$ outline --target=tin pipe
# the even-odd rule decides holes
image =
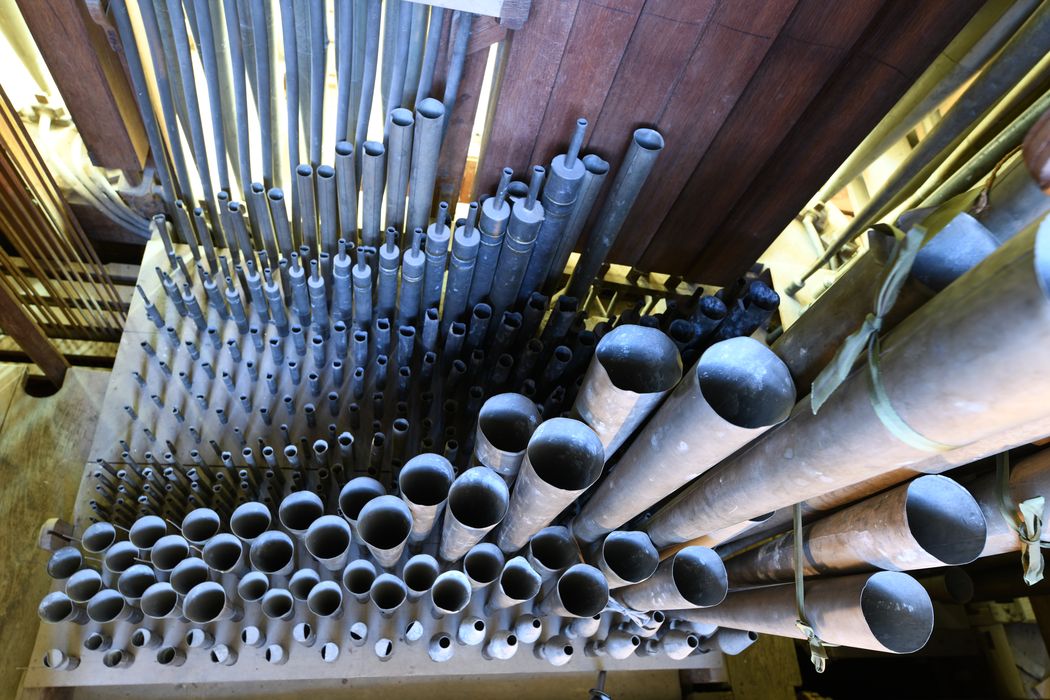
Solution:
[[[940,471],[976,458],[967,444],[979,445],[992,454],[1010,444],[1010,430],[1046,420],[1047,411],[1038,389],[1050,380],[1050,365],[1044,356],[1032,352],[1050,339],[1050,302],[1045,291],[1050,283],[1050,266],[1034,249],[1050,244],[1050,223],[1045,222],[1010,241],[895,328],[882,343],[880,371],[884,388],[904,421],[912,430],[946,445],[964,446],[934,454],[899,440],[879,421],[870,402],[867,371],[854,374],[840,387],[815,417],[807,403],[799,404],[788,423],[719,466],[717,477],[705,474],[644,526],[658,547],[692,538],[745,519],[898,469],[933,459],[922,469]],[[1012,339],[1009,345],[991,341],[995,334]],[[964,362],[952,351],[965,347]],[[821,437],[835,434],[834,447]],[[973,421],[974,410],[981,412],[982,420]],[[1007,367],[1025,367],[1025,372],[1011,371]],[[767,467],[774,462],[779,466],[772,473]],[[854,455],[844,462],[841,454]]]
[[[486,624],[484,620],[478,617],[468,617],[460,622],[457,628],[457,640],[461,645],[468,646],[476,646],[480,644],[484,641],[486,633]]]
[[[517,636],[511,631],[505,630],[501,630],[493,633],[493,634],[485,645],[482,651],[483,658],[487,660],[509,660],[514,656],[519,647]]]
[[[358,145],[364,142],[368,131],[368,123],[371,112],[378,58],[381,18],[381,0],[366,0],[367,4],[365,24],[365,43],[361,90],[353,142]]]
[[[343,609],[343,595],[339,583],[334,581],[322,581],[312,588],[307,598],[307,606],[309,611],[319,618],[339,619],[342,615]]]
[[[150,566],[143,564],[136,564],[121,573],[116,582],[116,589],[132,605],[139,605],[142,596],[147,588],[158,581],[156,573]]]
[[[401,579],[389,573],[382,573],[375,578],[369,590],[369,598],[384,617],[391,617],[403,604],[407,597],[407,587]]]
[[[980,553],[981,557],[1021,550],[1022,545],[1017,532],[1007,524],[1001,513],[996,475],[994,471],[980,476],[967,487],[982,510],[987,524],[987,539]],[[1044,449],[1014,464],[1010,470],[1008,494],[1013,503],[1019,503],[1033,498],[1050,494],[1050,450]],[[1043,514],[1045,523],[1048,508],[1044,508]]]
[[[470,584],[465,574],[455,570],[450,570],[442,573],[436,578],[430,590],[431,613],[436,620],[447,615],[455,615],[464,610],[470,602],[472,593]]]
[[[480,242],[480,235],[475,227],[479,208],[477,202],[471,202],[464,225],[457,227],[453,236],[441,321],[442,334],[447,335],[452,323],[463,319],[466,308]]]
[[[122,595],[115,590],[109,589],[103,589],[94,595],[86,604],[86,611],[88,619],[93,622],[101,624],[120,621],[124,621],[133,624],[142,620],[142,614],[140,610],[126,601]],[[75,608],[74,613],[66,613],[75,615],[69,621],[75,622],[79,614]],[[58,604],[59,610],[55,614],[62,611],[63,605]],[[51,615],[54,611],[49,607],[47,614]]]
[[[419,454],[404,464],[398,476],[398,484],[401,497],[411,512],[413,525],[409,541],[418,542],[425,541],[443,509],[455,477],[452,465],[444,457],[434,454]]]
[[[295,561],[295,546],[293,540],[283,532],[275,531],[267,531],[255,539],[252,543],[249,550],[249,561],[254,569],[271,576],[275,575],[286,576],[292,572]]]
[[[536,430],[530,439],[522,465],[516,479],[508,513],[496,536],[496,543],[505,553],[513,553],[525,545],[530,537],[552,521],[560,512],[596,482],[601,473],[604,460],[603,447],[597,435],[582,422],[560,417],[543,422]]]
[[[246,545],[250,545],[254,540],[270,529],[272,519],[270,509],[260,502],[249,501],[238,506],[229,517],[230,532]]]
[[[602,612],[608,603],[609,591],[604,575],[597,569],[587,564],[574,564],[558,577],[557,582],[541,595],[536,608],[538,613],[546,615],[558,615],[562,617],[589,618]]]
[[[493,396],[486,400],[479,413],[474,448],[474,454],[478,464],[488,467],[502,476],[509,484],[513,483],[520,468],[529,440],[542,420],[535,403],[520,394],[506,393]]]
[[[205,545],[202,551],[202,559],[212,570],[220,574],[231,573],[238,575],[243,574],[247,569],[244,547],[240,540],[231,534],[221,533],[211,538]]]
[[[785,364],[762,344],[743,336],[716,343],[704,353],[650,420],[572,523],[573,535],[585,541],[593,541],[618,527],[701,474],[787,417],[795,401],[794,387]],[[662,464],[658,474],[653,472],[651,464]]]
[[[206,0],[194,0],[196,26],[197,30],[196,40],[198,45],[198,57],[201,62],[205,79],[211,117],[214,146],[215,161],[218,177],[219,188],[228,192],[230,190],[222,104],[217,65],[217,46],[214,35],[210,12]]]
[[[267,25],[268,21],[266,9],[263,0],[251,0],[249,12],[252,30],[255,59],[255,74],[256,80],[253,86],[256,92],[256,104],[260,128],[260,144],[262,152],[262,160],[263,182],[267,188],[273,187],[274,158],[272,151],[272,123],[271,78],[270,72],[271,58]]]
[[[589,559],[605,575],[611,589],[642,583],[654,575],[659,564],[659,555],[648,536],[644,532],[630,531],[615,531],[608,534],[594,549]]]
[[[476,590],[484,587],[494,582],[500,578],[505,564],[505,557],[498,547],[490,543],[480,543],[471,548],[463,557],[463,570],[469,581],[472,589]]]
[[[549,526],[542,529],[530,538],[526,554],[530,564],[537,573],[545,580],[558,577],[572,565],[580,561],[580,554],[575,541],[567,528],[560,526]]]
[[[242,614],[240,607],[229,601],[222,585],[214,582],[203,582],[194,587],[186,596],[184,602],[184,614],[189,621],[198,624],[205,624],[222,620],[231,620],[235,622],[241,618]]]
[[[342,573],[341,578],[344,587],[360,604],[368,601],[371,588],[377,576],[375,566],[370,562],[364,559],[357,559],[347,564]]]
[[[66,580],[65,593],[73,602],[81,605],[85,604],[97,593],[102,590],[104,585],[101,574],[93,569],[81,569],[73,574]]]
[[[377,289],[376,300],[376,314],[378,318],[390,319],[394,317],[397,306],[397,293],[398,271],[401,261],[400,249],[396,244],[396,232],[392,227],[386,230],[385,244],[379,248]]]
[[[309,148],[310,164],[315,168],[320,164],[321,154],[327,45],[326,28],[326,0],[310,0],[308,11],[310,39],[310,63],[309,74],[310,88],[309,97],[310,101]]]
[[[426,256],[421,248],[423,241],[423,231],[417,228],[412,233],[411,247],[405,251],[401,264],[400,292],[397,303],[397,325],[409,325],[414,326],[418,324],[422,287],[426,264]]]
[[[55,550],[49,558],[47,565],[47,572],[49,577],[56,580],[66,580],[78,570],[79,570],[83,562],[83,556],[77,548],[73,546],[66,546]],[[151,559],[153,559],[153,552],[151,552]]]
[[[588,618],[575,618],[564,628],[563,634],[571,639],[587,639],[594,636],[598,631],[601,625],[602,617],[601,613]]]
[[[358,241],[357,234],[357,182],[354,164],[354,148],[351,142],[339,140],[335,146],[335,162],[339,233],[339,237],[356,245]]]
[[[448,493],[448,504],[443,522],[439,554],[442,559],[449,562],[457,561],[494,528],[502,522],[507,514],[510,500],[507,484],[495,472],[483,467],[474,467],[463,472],[453,483]]]
[[[386,489],[379,481],[371,477],[361,476],[352,479],[341,489],[338,500],[340,513],[350,524],[354,532],[357,533],[357,525],[361,511],[367,503],[376,498],[386,494]]]
[[[139,549],[148,552],[160,538],[166,534],[167,525],[163,518],[153,515],[147,515],[137,519],[129,529],[128,536],[130,543]]]
[[[263,595],[261,602],[261,609],[265,617],[271,620],[279,621],[287,621],[293,619],[295,615],[295,600],[289,591],[285,589],[272,588]]]
[[[561,666],[566,664],[571,660],[575,650],[571,640],[562,635],[557,635],[540,644],[537,644],[534,648],[534,655],[538,658],[544,659],[554,666]]]
[[[174,568],[169,577],[169,582],[180,596],[184,596],[196,585],[209,579],[211,572],[208,566],[201,558],[191,557],[182,561]]]
[[[402,570],[402,577],[408,592],[408,599],[413,602],[429,592],[440,573],[440,567],[436,559],[428,554],[418,554],[409,558]]]
[[[317,257],[317,209],[315,201],[314,170],[307,164],[299,164],[295,170],[295,179],[300,209],[299,227],[301,244],[308,249],[305,259],[312,261]]]
[[[298,491],[290,494],[283,499],[278,509],[278,518],[283,528],[300,540],[304,538],[309,526],[324,514],[324,506],[322,500],[317,494],[307,491]]]
[[[505,167],[502,172],[495,196],[488,198],[481,202],[478,226],[480,241],[473,276],[467,301],[467,308],[474,308],[489,298],[499,257],[512,209],[511,205],[505,199],[514,172],[509,168]]]
[[[497,610],[515,606],[533,599],[540,592],[542,581],[540,576],[524,557],[518,556],[506,562],[498,578],[490,590],[485,607],[485,612],[490,615]]]
[[[411,231],[417,228],[425,228],[430,218],[433,194],[446,113],[444,106],[438,100],[428,97],[417,103],[415,113],[415,128],[409,184],[409,198],[405,230]]]
[[[263,597],[269,590],[269,580],[267,576],[261,572],[253,571],[242,577],[237,583],[237,592],[239,597],[246,603],[252,603],[261,601]]]
[[[566,224],[557,248],[551,261],[547,277],[543,287],[544,294],[552,294],[561,288],[567,262],[591,213],[609,170],[609,163],[594,154],[587,154],[582,160],[585,171],[574,206]]]
[[[385,568],[392,568],[400,558],[413,528],[412,513],[406,504],[395,496],[382,495],[371,499],[361,508],[357,526],[358,534],[378,563]]]
[[[454,654],[454,645],[451,636],[446,633],[440,633],[433,637],[428,647],[428,654],[433,662],[445,662],[452,658]]]
[[[393,227],[399,231],[404,231],[406,202],[412,153],[414,118],[411,110],[399,107],[392,110],[389,115],[387,148],[388,153],[385,227]]]
[[[320,581],[320,574],[312,568],[300,568],[294,572],[288,581],[288,590],[297,601],[302,602],[306,601],[311,591]]]
[[[307,530],[304,542],[308,553],[312,556],[326,569],[330,571],[340,571],[345,567],[349,554],[352,537],[350,526],[343,518],[333,515],[323,515],[314,521]]]
[[[728,588],[726,568],[717,554],[709,548],[694,546],[685,548],[661,563],[652,577],[641,583],[628,586],[617,591],[617,597],[625,605],[637,611],[649,611],[714,606],[725,599]]]
[[[519,299],[523,302],[534,289],[524,289],[522,283],[539,231],[545,219],[544,206],[537,201],[546,170],[537,164],[532,169],[528,196],[513,203],[506,233],[503,239],[497,266],[499,274],[494,276],[489,296],[495,317],[499,318]]]
[[[738,655],[755,643],[758,638],[758,634],[752,631],[748,631],[719,627],[713,635],[703,641],[700,649],[705,650],[716,649],[722,653],[731,656]]]
[[[628,658],[633,655],[642,642],[640,637],[623,630],[611,630],[603,640],[595,640],[587,642],[585,650],[591,656],[608,656],[613,659],[622,660]]]
[[[81,605],[76,603],[65,593],[58,591],[54,591],[44,596],[38,606],[38,615],[42,621],[51,624],[58,624],[66,622],[81,625],[86,624],[89,620],[89,614]]]
[[[911,653],[923,648],[933,629],[933,608],[927,593],[916,580],[904,573],[883,571],[870,574],[815,579],[806,583],[805,601],[807,618],[819,637],[826,643],[892,653]],[[796,625],[795,585],[785,584],[734,592],[720,604],[711,608],[677,611],[672,615],[688,620],[726,627],[800,639],[804,636]]]
[[[286,125],[285,129],[288,148],[289,183],[294,179],[294,170],[301,161],[299,144],[300,124],[299,54],[297,40],[294,0],[280,0],[280,12],[285,68],[286,116]],[[297,218],[299,211],[298,197],[293,189],[293,218]]]
[[[384,189],[384,180],[386,168],[386,150],[383,144],[375,141],[365,141],[360,150],[362,154],[362,168],[361,187],[362,191],[361,214],[362,218],[361,237],[361,244],[365,246],[379,247],[380,234],[383,229],[381,225],[381,212]]]
[[[421,304],[424,309],[436,308],[440,305],[445,278],[446,261],[451,235],[451,230],[447,224],[449,207],[447,202],[440,202],[436,219],[427,229],[425,247],[425,267],[424,278],[421,291]]]

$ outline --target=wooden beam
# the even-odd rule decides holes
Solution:
[[[51,342],[37,323],[25,310],[6,284],[0,283],[0,328],[15,341],[31,360],[41,368],[48,379],[57,386],[61,386],[66,372],[71,366]]]
[[[454,108],[449,118],[449,123],[439,158],[435,192],[438,200],[448,202],[453,211],[459,196],[481,91],[488,57],[488,51],[479,51],[467,55]]]

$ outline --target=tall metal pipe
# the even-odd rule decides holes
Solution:
[[[905,573],[884,571],[870,574],[814,579],[805,583],[805,610],[808,621],[822,641],[831,644],[892,653],[911,653],[923,648],[933,629],[933,608],[927,593],[915,579]],[[730,593],[721,604],[710,608],[676,611],[670,614],[682,619],[771,635],[803,639],[803,633],[796,624],[797,616],[794,584],[785,584]]]
[[[446,115],[444,106],[438,100],[428,97],[416,105],[415,128],[409,184],[409,198],[405,231],[412,231],[418,228],[426,228],[430,219],[434,187],[436,179],[438,160]]]
[[[540,530],[529,539],[526,555],[530,565],[545,580],[558,577],[572,565],[579,562],[580,554],[575,541],[568,529],[562,526],[549,526]]]
[[[255,57],[255,77],[256,107],[260,124],[263,182],[267,188],[273,187],[274,158],[272,151],[272,121],[271,82],[271,55],[267,27],[268,22],[267,9],[264,0],[250,0],[250,13]]]
[[[485,607],[486,614],[491,614],[496,610],[511,607],[533,599],[540,592],[542,581],[541,577],[530,565],[524,557],[518,556],[507,561],[499,577],[490,590]]]
[[[506,233],[503,240],[497,265],[498,274],[494,277],[489,296],[495,317],[500,318],[519,298],[523,302],[536,289],[525,289],[522,285],[538,234],[545,219],[544,206],[537,200],[546,170],[538,165],[533,168],[527,197],[513,203]]]
[[[385,568],[392,568],[400,558],[413,528],[412,513],[405,503],[395,496],[383,495],[368,501],[361,510],[357,525],[357,532],[377,562]]]
[[[373,499],[386,494],[386,489],[378,480],[371,477],[362,476],[353,478],[344,485],[339,494],[338,501],[340,513],[350,524],[356,533],[357,524],[362,508]]]
[[[387,171],[386,210],[385,227],[393,227],[399,231],[404,231],[406,200],[411,165],[414,119],[413,113],[407,109],[399,107],[390,111],[387,141]]]
[[[1036,350],[1050,342],[1050,262],[1042,253],[1050,244],[1050,222],[1044,222],[1007,243],[895,328],[882,343],[879,365],[882,384],[900,418],[914,432],[949,448],[933,455],[940,469],[975,458],[963,446],[992,438],[983,447],[994,451],[997,433],[1008,441],[1010,428],[1046,420],[1048,412],[1042,388],[1050,384],[1050,358]],[[889,471],[931,458],[931,451],[902,441],[881,422],[869,396],[870,379],[867,370],[854,373],[835,391],[816,416],[807,402],[799,403],[787,423],[701,477],[649,520],[644,527],[658,547],[673,544]],[[1011,338],[1008,344],[994,338]]]
[[[586,564],[577,564],[568,568],[547,591],[542,593],[536,607],[537,613],[565,617],[589,618],[602,612],[608,603],[609,591],[604,575],[596,568]]]
[[[431,92],[434,72],[438,61],[445,9],[439,6],[431,6],[425,46],[414,103],[418,104],[427,97],[432,97]]]
[[[591,427],[602,441],[607,459],[630,437],[682,378],[682,364],[678,350],[673,341],[660,330],[637,325],[622,325],[603,336],[598,343],[572,410],[573,415]]]
[[[505,562],[505,557],[498,547],[490,543],[481,543],[472,547],[463,557],[463,570],[470,582],[472,589],[482,588],[496,581],[500,576],[503,570]]]
[[[447,336],[451,323],[463,320],[465,312],[480,241],[480,236],[476,228],[478,209],[478,202],[471,202],[466,220],[463,226],[458,226],[452,238],[451,256],[449,257],[448,272],[441,319],[441,332]]]
[[[601,210],[588,236],[586,249],[582,253],[567,287],[567,295],[579,298],[584,298],[613,245],[641,189],[649,175],[657,157],[664,147],[664,140],[658,131],[642,127],[634,132],[631,143]]]
[[[489,298],[493,283],[499,257],[512,209],[511,205],[505,199],[514,172],[506,166],[502,171],[500,180],[495,195],[481,202],[478,225],[480,240],[473,276],[467,300],[467,308],[474,308]]]
[[[748,337],[740,337],[716,343],[705,352],[639,434],[572,523],[573,534],[588,543],[615,529],[701,474],[787,417],[795,401],[794,385],[785,364],[762,344]],[[653,464],[662,465],[658,472],[654,472]]]
[[[659,564],[659,555],[646,533],[635,531],[614,531],[606,536],[594,549],[589,559],[605,576],[611,589],[641,583],[653,576]]]
[[[275,531],[268,531],[255,539],[252,543],[249,550],[249,560],[254,569],[263,573],[274,576],[278,575],[285,576],[292,572],[295,561],[295,546],[291,538],[283,532]]]
[[[354,162],[354,149],[353,144],[347,141],[338,141],[335,146],[335,161],[339,230],[339,237],[356,245],[358,241],[357,234],[357,183]]]
[[[585,173],[574,206],[566,224],[557,248],[551,261],[546,280],[542,289],[545,294],[552,294],[560,289],[567,262],[592,211],[609,170],[609,163],[593,153],[582,157]]]
[[[401,269],[400,290],[397,303],[397,325],[417,325],[420,313],[421,291],[425,272],[426,256],[422,249],[423,239],[423,231],[417,228],[412,232],[411,247],[406,250],[401,261]]]
[[[358,151],[362,153],[362,165],[361,188],[362,192],[361,211],[361,244],[365,246],[378,247],[380,242],[380,235],[383,228],[381,224],[381,214],[386,166],[386,150],[383,144],[375,141],[365,141]]]
[[[225,139],[223,114],[217,62],[217,48],[208,3],[204,0],[194,0],[196,26],[197,30],[198,56],[201,62],[205,79],[211,117],[214,146],[215,161],[220,189],[229,191],[230,183],[227,165],[227,153]]]
[[[617,598],[633,610],[646,611],[713,606],[725,599],[728,588],[726,568],[719,556],[712,550],[705,547],[694,546],[685,548],[661,563],[653,576],[641,583],[628,586],[617,591]]]
[[[312,523],[306,533],[304,541],[307,552],[313,557],[326,569],[330,571],[341,571],[345,566],[349,555],[352,536],[350,526],[343,518],[333,515],[323,515]]]
[[[474,456],[479,464],[488,467],[502,476],[511,485],[518,472],[530,439],[542,420],[535,402],[519,394],[506,393],[493,396],[486,400],[479,413],[474,446]]]
[[[439,553],[441,558],[449,562],[457,561],[489,532],[503,521],[508,512],[510,497],[507,485],[495,472],[484,467],[474,467],[463,472],[453,483],[448,494],[448,503],[443,524]]]
[[[398,484],[401,497],[405,502],[412,514],[413,525],[410,540],[414,542],[421,542],[427,538],[444,507],[455,477],[453,468],[447,459],[437,454],[423,453],[412,458],[404,464],[398,476]]]

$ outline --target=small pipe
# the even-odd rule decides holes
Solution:
[[[411,512],[413,525],[410,541],[419,543],[426,539],[443,509],[455,477],[452,465],[444,457],[434,454],[420,454],[409,460],[401,469],[398,479],[398,485],[401,497]]]
[[[605,639],[591,641],[586,644],[585,651],[591,656],[608,656],[613,659],[620,660],[626,659],[633,655],[641,643],[641,637],[624,630],[611,630]]]
[[[458,571],[450,570],[442,573],[436,578],[430,590],[431,613],[436,620],[447,615],[454,615],[464,610],[470,602],[472,594],[472,590],[466,575]]]
[[[601,626],[602,616],[600,613],[588,618],[575,618],[564,629],[563,634],[571,639],[588,639],[596,634]]]
[[[449,660],[454,654],[454,645],[451,636],[446,633],[439,633],[432,638],[428,648],[428,654],[433,662],[444,662]]]
[[[378,563],[385,568],[390,568],[396,565],[401,556],[412,530],[413,523],[411,511],[405,503],[395,496],[383,495],[374,498],[366,503],[360,512],[357,527],[358,534]]]
[[[540,591],[542,579],[525,558],[518,556],[506,562],[499,577],[490,590],[485,607],[486,614],[491,614],[497,610],[515,606],[533,599]]]
[[[441,558],[449,562],[457,561],[489,532],[503,521],[508,512],[510,500],[508,487],[502,478],[491,470],[484,467],[476,467],[467,470],[460,475],[451,486],[442,531],[439,553]]]
[[[539,639],[543,631],[543,621],[531,614],[526,613],[518,616],[512,622],[511,627],[514,631],[520,642],[526,644],[533,644]]]
[[[538,613],[547,615],[551,614],[567,617],[590,618],[604,610],[609,601],[609,590],[605,578],[598,569],[586,564],[574,564],[558,577],[556,584],[542,594],[535,609]]]
[[[255,71],[256,81],[253,86],[256,90],[256,106],[259,120],[261,139],[263,183],[268,188],[274,187],[274,159],[272,151],[272,124],[271,79],[270,71],[271,59],[267,26],[268,20],[264,0],[250,0],[250,16],[255,56]]]
[[[132,664],[134,660],[134,656],[127,650],[117,650],[111,649],[104,654],[102,660],[105,667],[110,669],[119,668],[126,668]]]
[[[75,602],[65,593],[57,591],[46,594],[38,606],[38,616],[44,623],[57,624],[68,622],[80,625],[86,624],[89,620],[89,612],[83,607]]]
[[[156,660],[159,665],[167,667],[181,667],[186,662],[186,653],[177,647],[171,646],[164,646],[159,649],[156,656]]]
[[[644,582],[622,588],[617,591],[617,598],[625,605],[635,610],[646,611],[716,606],[725,599],[728,588],[728,579],[725,566],[715,551],[705,547],[692,546],[684,548],[660,564],[655,574]]]
[[[715,649],[726,655],[733,656],[738,655],[755,643],[758,638],[758,634],[752,631],[748,631],[719,627],[714,634],[702,641],[701,650]]]
[[[462,620],[457,627],[457,640],[461,645],[468,646],[475,646],[479,645],[484,641],[486,633],[486,624],[484,620],[478,617],[469,617]]]
[[[361,236],[361,246],[379,247],[380,234],[383,229],[380,216],[382,207],[386,166],[386,150],[383,144],[375,141],[365,141],[358,151],[362,153],[362,168],[361,187],[362,191],[361,212],[362,219]]]
[[[440,305],[442,298],[442,291],[445,279],[445,269],[451,235],[451,230],[447,224],[449,207],[447,202],[440,202],[436,219],[427,229],[425,251],[425,272],[421,295],[421,304],[424,309],[436,308]]]
[[[322,581],[312,588],[307,599],[307,606],[310,612],[319,618],[339,619],[342,615],[343,596],[339,583],[332,581]]]
[[[411,247],[405,251],[401,264],[400,292],[397,304],[397,325],[410,325],[414,326],[418,324],[421,298],[421,292],[426,266],[426,255],[421,249],[423,234],[422,230],[417,228],[413,231]]]
[[[343,518],[333,515],[324,515],[313,522],[307,530],[305,541],[306,550],[312,556],[326,569],[330,571],[342,571],[346,565],[349,554],[352,537],[350,526]]]
[[[426,227],[430,218],[433,194],[446,113],[445,107],[435,99],[429,97],[424,99],[416,105],[415,128],[409,184],[409,196],[406,225],[405,229],[409,231]]]

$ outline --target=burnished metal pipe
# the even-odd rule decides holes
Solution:
[[[508,483],[512,483],[516,477],[530,439],[541,421],[540,413],[534,402],[519,394],[507,393],[493,396],[485,401],[478,416],[474,453],[478,464],[488,467],[502,476]]]
[[[612,589],[639,583],[647,580],[656,572],[659,564],[659,555],[648,536],[644,532],[630,531],[614,531],[606,536],[595,548],[589,560],[602,571]]]
[[[577,564],[568,568],[547,591],[542,594],[536,608],[537,613],[564,617],[589,618],[602,612],[608,603],[609,591],[604,575],[597,568],[584,564]]]
[[[617,591],[617,598],[630,608],[640,611],[663,610],[696,607],[707,607],[719,604],[726,597],[728,586],[726,567],[715,551],[705,547],[692,546],[683,549],[660,564],[653,576],[641,583],[628,586]]]
[[[436,454],[424,453],[411,458],[401,469],[398,479],[399,490],[402,498],[412,513],[413,525],[410,541],[420,542],[426,539],[443,509],[455,477],[452,466],[446,458]]]
[[[395,496],[383,495],[368,501],[360,511],[357,527],[358,534],[378,563],[385,568],[392,568],[400,558],[412,531],[413,523],[411,511],[403,501]]]

